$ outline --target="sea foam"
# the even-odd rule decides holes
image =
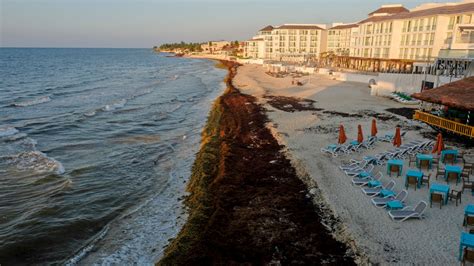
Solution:
[[[120,108],[123,108],[127,102],[127,100],[126,99],[122,99],[118,101],[111,104],[105,105],[102,109],[102,110],[107,112],[108,111],[113,111]]]
[[[2,127],[4,128],[0,128],[0,137],[6,137],[14,135],[20,132],[15,128],[13,127]]]
[[[27,170],[31,170],[40,173],[55,172],[58,174],[64,174],[65,170],[62,164],[58,161],[54,159],[49,157],[45,154],[39,151],[29,151],[27,152],[23,152],[16,155],[10,156],[8,157],[7,161],[11,164],[15,165],[18,169],[23,171]]]
[[[50,100],[52,99],[48,96],[45,96],[26,101],[14,103],[14,106],[19,107],[24,107],[36,105],[48,102],[52,101]]]

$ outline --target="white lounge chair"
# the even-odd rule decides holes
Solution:
[[[352,183],[353,185],[361,187],[362,186],[369,185],[367,184],[371,181],[380,181],[383,176],[384,175],[380,172],[378,172],[378,174],[372,177],[373,176],[365,177],[356,177],[352,179]]]
[[[368,140],[361,143],[361,146],[367,149],[373,148],[372,147],[375,143],[376,139],[374,138],[372,138]]]
[[[344,172],[347,176],[354,177],[360,175],[360,174],[365,172],[367,173],[371,173],[373,171],[374,167],[374,165],[368,165],[368,166],[362,169],[352,170],[345,170]]]
[[[338,156],[338,152],[341,152],[342,151],[342,147],[340,146],[334,147],[336,148],[332,148],[329,146],[326,148],[321,148],[321,152],[323,153],[327,153],[333,155],[331,156],[336,157]]]
[[[344,146],[341,146],[341,151],[347,154],[348,154],[352,153],[355,146],[354,144],[348,144]]]
[[[415,208],[408,206],[401,210],[393,210],[388,212],[389,216],[394,220],[404,221],[408,219],[413,218],[423,219],[424,217],[423,213],[426,209],[428,204],[424,201],[420,201]]]
[[[340,169],[344,171],[349,171],[353,170],[353,171],[357,170],[361,170],[365,168],[366,167],[368,163],[366,161],[362,160],[363,161],[358,161],[351,159],[349,164],[347,164],[339,166]]]
[[[372,197],[378,196],[382,190],[392,190],[395,186],[395,182],[392,180],[385,186],[374,188],[362,188],[362,192],[366,195]]]
[[[404,202],[404,201],[408,195],[408,192],[405,190],[403,190],[400,192],[395,196],[390,196],[382,198],[380,197],[372,198],[371,201],[375,206],[379,208],[383,208],[386,207],[387,203],[391,201],[397,201]]]

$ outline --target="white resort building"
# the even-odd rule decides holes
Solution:
[[[318,24],[285,24],[277,27],[268,26],[260,30],[257,36],[250,40],[245,42],[244,51],[244,55],[251,58],[272,60],[294,62],[304,62],[310,60],[318,59],[320,54],[326,50],[326,38],[327,36],[326,25]],[[258,55],[257,58],[252,56]]]
[[[370,71],[412,71],[415,67],[425,65],[440,56],[446,58],[474,58],[474,0],[465,0],[457,3],[433,3],[420,5],[410,11],[401,5],[385,5],[368,14],[368,18],[355,23],[347,24],[335,23],[331,25],[311,24],[287,24],[277,27],[268,26],[259,31],[257,36],[245,43],[244,55],[249,58],[303,63],[309,61],[319,62],[319,64]]]

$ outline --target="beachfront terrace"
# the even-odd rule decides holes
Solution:
[[[421,121],[433,126],[461,135],[466,136],[470,138],[474,138],[474,127],[467,125],[438,116],[425,112],[418,110],[416,110],[413,119]]]
[[[470,112],[474,111],[474,77],[469,77],[464,79],[444,85],[434,89],[425,90],[420,93],[416,93],[411,96],[427,103],[422,106],[423,110],[416,111],[413,118],[426,123],[430,125],[465,137],[474,138],[474,121]]]

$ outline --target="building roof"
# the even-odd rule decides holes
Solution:
[[[335,26],[330,28],[329,30],[344,29],[346,29],[358,27],[358,25],[356,24],[343,24],[345,25],[341,25]]]
[[[322,30],[324,29],[316,25],[300,25],[284,24],[274,29],[304,29],[309,30],[313,29]]]
[[[424,91],[420,93],[416,93],[412,95],[413,97],[423,101],[440,104],[450,107],[463,110],[474,111],[474,76],[472,77],[466,78],[458,81],[443,85],[437,88]]]
[[[259,30],[260,31],[270,31],[274,29],[274,27],[270,25],[267,26]]]
[[[382,16],[373,16],[359,22],[357,23],[360,24],[370,22],[377,22],[390,20],[401,19],[406,19],[422,17],[437,15],[446,15],[460,13],[465,13],[474,12],[474,3],[470,3],[453,5],[446,5],[414,11],[408,12],[399,13],[390,15]]]
[[[380,8],[368,14],[370,16],[376,14],[386,14],[384,13],[393,14],[408,12],[410,11],[401,5],[396,5],[398,6],[383,6]]]
[[[247,40],[247,42],[256,41],[264,41],[264,38],[254,38]]]

